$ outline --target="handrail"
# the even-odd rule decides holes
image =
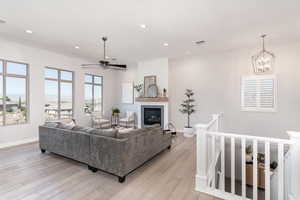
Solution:
[[[282,144],[294,144],[295,142],[291,140],[284,139],[272,138],[266,137],[254,136],[238,134],[231,133],[217,132],[211,131],[207,131],[206,134],[209,135],[222,136],[229,137],[240,138],[244,138],[249,140],[253,140],[269,142],[277,143]]]
[[[258,166],[258,151],[260,147],[264,146],[265,162],[264,170],[265,176],[265,200],[271,200],[275,196],[279,199],[294,199],[299,199],[300,195],[300,174],[299,170],[300,162],[300,132],[296,132],[288,131],[289,139],[285,139],[238,134],[233,133],[219,132],[220,119],[220,115],[213,115],[212,120],[205,124],[198,124],[195,126],[197,133],[197,163],[196,186],[196,190],[202,192],[227,200],[238,199],[247,199],[246,182],[246,173],[248,169],[246,165],[246,161],[247,157],[246,152],[247,144],[250,144],[252,148],[253,163],[252,167],[253,189],[252,194],[254,199],[258,199],[258,184],[260,184],[260,180],[258,180],[258,170],[260,166]],[[231,188],[230,192],[225,190],[225,162],[228,155],[231,159],[229,164],[230,166]],[[241,168],[242,193],[238,195],[235,191],[235,181],[236,183],[235,171],[236,167]],[[278,165],[275,172],[276,180],[272,179],[270,165],[265,163],[271,163],[275,157],[276,156]],[[237,166],[235,157],[241,157],[241,167]],[[271,151],[276,144],[277,154]],[[217,157],[220,157],[220,163],[217,164]],[[216,173],[219,173],[218,180],[216,180]],[[226,149],[230,150],[230,155],[225,154],[229,154]],[[236,149],[239,149],[238,154],[236,154]],[[293,175],[294,176],[287,175],[286,172]],[[227,143],[230,138],[230,145]],[[271,161],[271,154],[274,157]],[[218,181],[218,186],[217,183],[214,181]],[[287,151],[287,146],[289,150]]]

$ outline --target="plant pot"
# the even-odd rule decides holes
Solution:
[[[183,130],[184,136],[187,137],[193,137],[194,135],[194,129],[193,128],[189,128],[185,127]]]
[[[246,154],[246,162],[249,163],[253,161],[252,153],[250,154]]]

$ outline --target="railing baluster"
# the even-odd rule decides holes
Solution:
[[[257,166],[257,140],[253,140],[253,200],[257,200],[257,176],[258,178],[257,171],[258,173]]]
[[[242,155],[242,196],[245,200],[246,196],[246,139],[244,138],[243,137],[241,141],[242,143],[241,153]]]
[[[221,136],[221,180],[220,178],[221,184],[221,188],[220,188],[224,193],[225,189],[225,137],[223,136]]]
[[[270,200],[270,144],[269,142],[265,142],[265,200]]]
[[[280,143],[278,145],[278,199],[284,199],[284,144]]]
[[[247,135],[229,133],[219,132],[216,119],[214,119],[208,124],[200,124],[196,126],[197,130],[197,164],[196,187],[197,191],[206,193],[216,197],[223,197],[227,199],[247,199],[247,187],[246,185],[248,173],[246,159],[247,158],[246,149],[247,142],[252,142],[253,161],[252,182],[253,187],[252,198],[254,200],[258,200],[258,185],[263,184],[258,177],[259,167],[262,167],[258,162],[258,150],[259,144],[264,144],[265,154],[264,170],[265,179],[263,180],[265,184],[265,194],[264,199],[271,200],[271,196],[276,195],[281,200],[287,195],[299,194],[298,184],[299,176],[296,164],[300,163],[297,155],[299,155],[300,133],[294,133],[290,132],[291,140],[279,139],[275,138],[259,137]],[[242,189],[241,194],[236,194],[235,172],[236,166],[235,153],[235,145],[236,141],[241,140],[241,158],[242,162],[241,166],[242,184]],[[278,186],[275,191],[272,190],[270,162],[272,156],[270,147],[272,143],[278,145],[278,165],[277,170]],[[231,151],[231,191],[226,193],[225,182],[226,147],[226,138],[230,138],[231,146],[229,147]],[[286,186],[284,181],[286,176],[285,171],[286,164],[285,161],[284,149],[285,145],[290,145],[291,157],[293,158],[292,171],[293,176],[290,180],[291,185]],[[221,167],[218,185],[216,185],[216,158],[220,153]],[[289,190],[285,191],[285,187],[289,187]],[[295,140],[298,140],[297,145],[295,144]]]
[[[213,165],[214,163],[216,154],[215,149],[215,140],[216,138],[214,134],[212,137],[212,161],[211,161]],[[215,189],[215,165],[211,166],[213,167],[212,178],[212,188]]]
[[[233,137],[231,137],[231,193],[234,194],[235,194],[235,138]]]

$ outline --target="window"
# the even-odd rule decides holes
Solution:
[[[52,120],[65,119],[69,119],[73,117],[73,72],[51,68],[45,68],[45,95],[46,99],[45,110],[45,116],[47,121]]]
[[[102,104],[103,84],[103,80],[102,76],[88,75],[89,74],[85,75],[85,104],[84,111],[85,113],[98,112],[102,112]]]
[[[9,125],[22,124],[28,122],[28,81],[29,83],[28,74],[28,64],[21,63],[8,61],[0,60],[0,126]]]
[[[252,76],[248,77],[242,77],[241,96],[242,110],[245,111],[254,111],[271,112],[275,112],[277,108],[276,96],[277,92],[277,82],[276,77],[272,76]]]

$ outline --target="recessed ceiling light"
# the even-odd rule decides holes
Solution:
[[[139,26],[143,29],[146,29],[148,27],[144,24],[142,24]]]
[[[162,44],[166,47],[170,45],[169,44],[165,42],[165,43]]]
[[[31,30],[25,30],[26,33],[31,34],[34,32]]]
[[[0,20],[0,24],[6,23],[6,21],[1,19]]]
[[[75,46],[75,49],[80,49],[80,47],[79,46]]]
[[[201,41],[196,41],[195,44],[198,45],[204,44],[206,42],[203,40],[199,40]]]

